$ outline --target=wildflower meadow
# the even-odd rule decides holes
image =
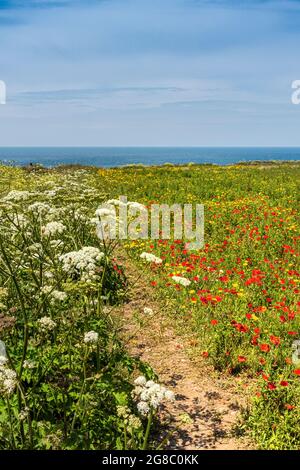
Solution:
[[[125,250],[128,261],[139,268],[147,282],[167,307],[164,313],[174,323],[178,337],[188,334],[194,338],[191,355],[210,365],[217,373],[237,380],[247,403],[240,418],[239,432],[249,435],[257,449],[298,449],[300,442],[300,359],[297,354],[300,337],[299,266],[299,197],[300,165],[294,163],[223,166],[195,165],[148,167],[137,165],[112,169],[61,167],[52,169],[0,166],[0,449],[128,449],[168,448],[168,441],[157,437],[160,426],[160,410],[176,398],[176,389],[162,383],[150,365],[128,352],[114,313],[117,307],[127,302],[130,285],[125,268],[118,260],[118,250]],[[205,213],[204,244],[202,248],[189,250],[185,239],[111,239],[103,233],[102,217],[117,217],[102,206],[106,202],[117,208],[120,195],[126,195],[129,206],[149,208],[154,204],[203,204]],[[153,313],[150,305],[145,307],[145,316]]]

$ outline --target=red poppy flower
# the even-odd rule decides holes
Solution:
[[[238,356],[238,362],[242,363],[247,361],[246,357],[242,356]]]
[[[276,385],[274,383],[270,383],[269,382],[268,387],[270,390],[275,390],[276,389]]]
[[[202,353],[202,357],[207,358],[209,355],[210,354],[206,351],[203,351]]]
[[[266,353],[270,351],[270,349],[271,349],[269,344],[265,343],[264,343],[260,345],[260,349],[262,352],[266,352]]]
[[[300,376],[300,369],[296,369],[292,372],[295,374],[299,376]]]
[[[289,385],[290,384],[286,381],[281,381],[280,384],[281,386],[285,387]]]
[[[285,404],[285,408],[288,410],[291,410],[295,408],[295,406],[289,404]]]
[[[249,328],[247,326],[240,323],[237,323],[235,326],[236,329],[240,332],[248,332],[249,330]]]
[[[276,336],[272,335],[270,335],[270,341],[275,345],[279,345],[280,343],[280,338]]]
[[[266,381],[270,380],[269,379],[269,375],[262,373],[262,378]]]
[[[210,325],[214,325],[218,324],[218,320],[214,319],[212,319],[210,323],[212,324]]]

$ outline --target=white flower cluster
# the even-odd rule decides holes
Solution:
[[[116,213],[114,209],[113,208],[101,207],[103,208],[98,208],[95,213],[96,217],[100,218],[110,216],[116,217]]]
[[[189,286],[191,283],[192,282],[188,279],[180,276],[172,276],[172,280],[178,284],[179,284],[185,287]]]
[[[36,366],[36,365],[34,361],[26,360],[23,363],[23,368],[26,369],[30,370],[35,368]]]
[[[140,203],[132,201],[126,201],[126,197],[125,200],[119,199],[113,199],[109,200],[104,204],[109,205],[110,205],[122,207],[126,207],[126,206],[130,209],[135,209],[142,210],[140,211],[146,210],[146,206]]]
[[[119,199],[111,199],[106,202],[107,205],[122,206],[126,206],[127,204],[121,200]]]
[[[63,233],[65,231],[66,227],[60,222],[53,221],[48,223],[44,226],[43,226],[41,230],[43,236],[50,236],[54,235],[58,233],[59,234]]]
[[[131,201],[128,201],[127,205],[129,208],[130,209],[136,209],[142,211],[140,212],[146,211],[147,211],[147,210],[146,206],[140,203]]]
[[[46,295],[51,293],[53,288],[51,285],[46,285],[42,287],[40,288],[42,289],[40,289],[42,293]]]
[[[54,221],[60,218],[62,221],[65,214],[65,208],[59,207],[51,207],[47,215],[47,220],[50,221]]]
[[[54,290],[51,292],[51,296],[53,301],[57,301],[62,302],[66,300],[68,296],[67,295],[65,292],[56,290]]]
[[[41,243],[37,243],[37,242],[29,246],[28,245],[28,250],[36,257],[42,255],[43,253],[43,247]]]
[[[116,233],[118,220],[115,208],[111,205],[104,206],[99,208],[95,211],[95,218],[91,219],[91,223],[96,225],[96,231],[97,235],[100,240],[107,239],[116,239]]]
[[[61,240],[59,239],[55,240],[57,239],[53,240],[50,241],[50,246],[55,249],[59,247],[62,248],[64,244],[65,243]]]
[[[148,307],[145,307],[143,310],[143,311],[145,315],[149,315],[150,316],[154,314],[152,313],[154,313],[152,309]]]
[[[31,212],[36,215],[40,216],[44,215],[48,212],[50,211],[50,207],[48,204],[41,202],[36,202],[28,206],[28,211]]]
[[[49,332],[53,331],[56,326],[56,323],[49,317],[45,316],[38,320],[39,329],[43,332]]]
[[[50,271],[44,271],[44,275],[45,279],[52,279],[54,276],[52,272]]]
[[[27,191],[11,190],[3,199],[2,197],[2,201],[8,201],[19,202],[25,200],[27,200],[30,196],[31,195],[29,191]]]
[[[171,401],[175,400],[175,396],[173,392],[168,390],[163,386],[151,380],[147,381],[144,376],[140,376],[134,381],[135,387],[133,391],[133,396],[137,401],[137,407],[140,414],[146,416],[149,414],[150,410],[157,410],[161,404],[164,400]]]
[[[17,385],[17,375],[15,371],[11,369],[6,366],[7,360],[8,359],[4,356],[0,356],[0,393],[4,395],[4,396],[8,396],[12,394],[14,391]]]
[[[58,301],[62,302],[66,300],[68,296],[67,295],[65,292],[53,289],[53,286],[49,285],[46,285],[41,288],[41,292],[46,295],[48,295],[50,296],[52,301]]]
[[[89,280],[94,278],[97,267],[97,263],[99,263],[105,254],[95,247],[84,247],[80,250],[67,253],[60,256],[59,259],[62,263],[62,269],[71,275],[81,273],[81,280]]]
[[[13,225],[16,226],[12,228],[14,229],[19,228],[25,228],[28,223],[28,221],[26,217],[22,214],[17,214],[13,219]]]
[[[2,355],[0,355],[0,367],[3,367],[8,361],[7,357]]]
[[[98,333],[92,330],[84,334],[84,343],[92,345],[97,344],[99,336]]]
[[[57,190],[51,189],[53,190],[48,190],[44,192],[44,195],[47,197],[51,198],[56,196],[57,192]]]
[[[148,262],[154,263],[156,264],[160,264],[162,263],[162,259],[150,253],[144,252],[142,254],[141,252],[140,258],[146,260]]]
[[[145,206],[137,202],[129,201],[120,199],[113,199],[109,200],[96,210],[95,214],[95,218],[91,219],[91,223],[95,224],[98,238],[104,239],[128,238],[126,223],[128,225],[131,216],[135,215],[136,211],[139,210],[147,217],[147,210]],[[128,221],[127,217],[123,219],[120,215],[121,208],[125,209],[127,214],[127,208],[128,210]]]

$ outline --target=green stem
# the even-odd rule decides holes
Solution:
[[[7,398],[7,407],[9,420],[10,428],[11,440],[11,444],[13,449],[16,449],[16,445],[14,435],[12,419],[12,415],[11,408],[9,400],[9,398]]]
[[[142,450],[146,450],[150,433],[151,426],[153,417],[153,410],[151,406],[150,412],[148,417],[148,421],[146,431],[142,448]]]

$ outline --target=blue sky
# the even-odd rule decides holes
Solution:
[[[300,146],[300,106],[291,105],[291,82],[300,78],[299,48],[300,44],[300,1],[293,0],[223,0],[26,0],[0,0],[0,80],[4,80],[7,86],[7,105],[0,105],[0,146],[32,145],[37,146],[123,146],[203,146],[248,146]]]

